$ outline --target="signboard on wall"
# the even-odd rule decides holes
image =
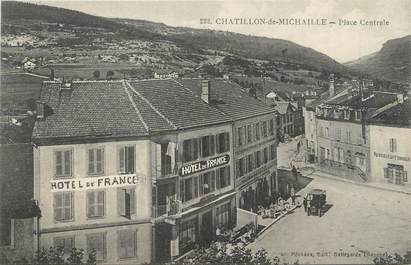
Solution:
[[[50,182],[50,188],[52,192],[71,191],[88,190],[92,189],[107,188],[114,188],[135,185],[142,183],[146,183],[148,177],[134,174],[126,174],[124,175],[103,176],[95,177],[73,178],[68,178],[52,180]]]
[[[210,169],[224,165],[228,164],[230,159],[229,153],[224,155],[219,156],[206,160],[199,161],[191,164],[182,166],[179,171],[180,176],[185,176],[201,172]]]

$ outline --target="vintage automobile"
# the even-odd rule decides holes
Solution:
[[[306,198],[307,200],[307,214],[308,216],[313,215],[317,215],[321,217],[323,213],[323,209],[326,204],[326,192],[325,190],[317,189],[313,189],[308,193]]]

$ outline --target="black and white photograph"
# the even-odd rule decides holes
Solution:
[[[6,1],[1,0],[0,129],[0,265],[201,265],[206,264],[257,265],[348,264],[411,265],[411,156],[411,0],[199,0],[28,0]]]

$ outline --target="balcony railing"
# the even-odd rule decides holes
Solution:
[[[177,201],[170,203],[169,204],[153,206],[152,209],[152,214],[154,218],[171,216],[176,215],[181,212],[181,201],[177,200]]]

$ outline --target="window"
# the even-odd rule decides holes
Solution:
[[[54,247],[62,250],[64,254],[70,254],[72,249],[75,247],[75,241],[74,236],[70,237],[58,237],[54,238]]]
[[[251,143],[252,141],[252,129],[251,125],[247,125],[247,143]]]
[[[58,193],[54,194],[54,217],[56,221],[68,221],[73,219],[73,193],[71,192],[60,192],[62,193]]]
[[[91,175],[99,175],[103,174],[104,170],[104,149],[102,148],[96,148],[92,149],[88,149],[88,174]]]
[[[341,139],[341,128],[336,128],[336,138],[339,142]]]
[[[174,144],[169,142],[170,143],[165,143],[159,144],[159,145],[161,149],[161,173],[163,177],[172,173],[172,165],[174,162],[174,152],[173,147],[174,149]]]
[[[270,152],[271,160],[275,160],[276,158],[276,148],[274,144],[270,146]]]
[[[56,177],[67,177],[72,176],[72,150],[66,150],[62,151],[56,151],[55,154],[55,173]]]
[[[106,258],[106,252],[107,254],[106,245],[106,233],[94,233],[96,234],[92,234],[86,235],[87,247],[87,252],[89,252],[94,249],[96,252],[96,260],[99,261],[104,261]]]
[[[183,158],[184,162],[187,162],[192,161],[198,159],[199,147],[199,139],[195,138],[196,139],[192,139],[184,140],[183,145]]]
[[[214,191],[215,189],[215,171],[210,171],[200,175],[202,178],[203,194],[207,194]]]
[[[136,258],[137,254],[137,231],[135,230],[120,230],[122,231],[118,231],[118,255],[120,259],[123,259]]]
[[[243,131],[242,127],[240,127],[236,130],[238,131],[237,138],[238,146],[241,146],[243,143],[242,138],[243,140]]]
[[[193,179],[191,177],[184,180],[184,191],[183,189],[185,196],[184,194],[185,201],[189,201],[193,199],[194,196],[193,191]]]
[[[349,143],[351,143],[351,133],[352,132],[348,131],[346,133],[346,141]]]
[[[125,217],[130,218],[130,216],[136,213],[136,201],[135,188],[127,188],[123,187],[125,188],[118,188],[117,190],[118,208],[118,212],[120,216],[124,216]]]
[[[254,162],[255,162],[254,158],[254,154],[249,154],[247,157],[247,165],[248,171],[246,172],[250,172],[254,170]]]
[[[236,170],[237,174],[237,178],[240,177],[241,177],[246,173],[245,170],[245,158],[240,158],[242,159],[238,159],[236,165],[237,169]]]
[[[320,136],[324,136],[323,128],[321,125],[319,128],[319,134]]]
[[[89,218],[104,217],[105,192],[104,190],[101,190],[97,191],[91,191],[87,192],[87,217]]]
[[[223,133],[221,133],[217,135],[216,144],[217,148],[216,148],[218,153],[224,153],[229,151],[230,149],[230,142],[229,133],[227,132]]]
[[[197,236],[197,219],[195,218],[190,220],[180,223],[179,228],[179,246],[181,250],[185,250],[188,248],[194,247],[194,243],[196,242]]]
[[[255,137],[256,141],[260,140],[260,125],[261,124],[257,123],[255,125],[254,123]]]
[[[389,163],[387,168],[384,168],[384,175],[388,180],[388,182],[397,184],[398,185],[404,185],[406,181],[407,182],[408,182],[407,171],[404,171],[404,166],[402,165],[390,164]]]
[[[206,157],[211,156],[215,154],[215,136],[213,135],[209,135],[211,136],[205,136],[201,137],[201,153],[202,157]]]
[[[119,173],[122,174],[131,174],[135,173],[135,150],[134,146],[124,146],[126,147],[121,147],[118,151],[119,157]]]
[[[216,226],[226,226],[229,224],[230,220],[230,203],[226,203],[226,204],[216,208],[216,212],[215,221]]]
[[[269,148],[267,147],[265,147],[263,151],[263,161],[264,165],[266,163],[268,163],[269,159]]]
[[[261,166],[261,151],[257,151],[257,153],[256,151],[254,155],[255,157],[255,167],[258,168]]]
[[[327,127],[325,127],[325,137],[329,137],[329,128]]]
[[[227,167],[224,167],[217,169],[218,183],[219,188],[223,188],[229,186],[230,184],[230,166],[225,166]]]
[[[267,121],[263,121],[262,124],[262,131],[263,137],[267,137],[268,136],[267,133]]]
[[[269,124],[269,131],[270,135],[274,135],[274,120],[272,119],[270,119]]]
[[[350,111],[348,110],[344,110],[344,118],[345,120],[349,120],[350,118]]]
[[[389,141],[389,148],[390,152],[396,152],[397,150],[397,142],[395,138],[390,138]]]

